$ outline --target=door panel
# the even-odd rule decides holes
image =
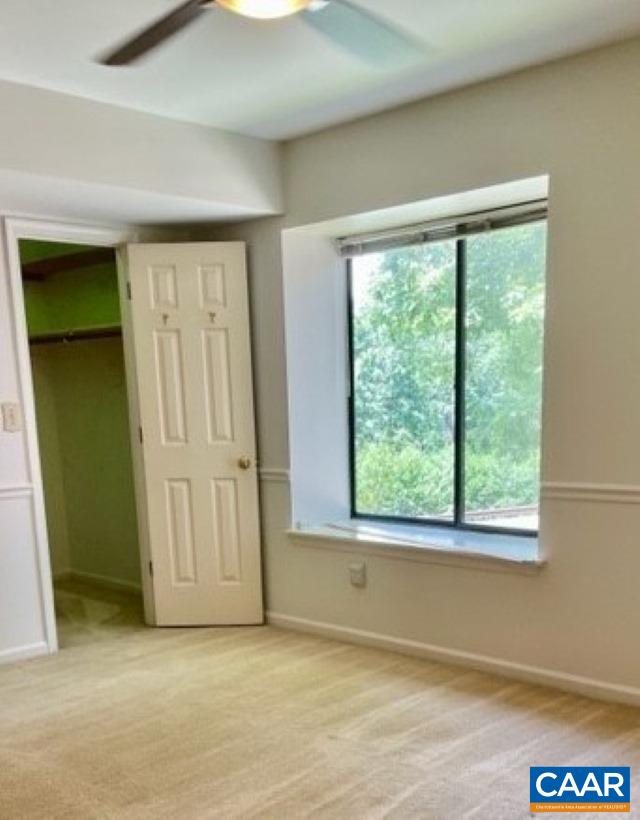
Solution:
[[[187,479],[171,480],[166,482],[169,549],[172,568],[172,582],[174,586],[197,583],[191,482]]]
[[[155,364],[157,379],[158,394],[157,398],[160,416],[162,444],[186,444],[187,440],[185,420],[185,387],[183,373],[183,359],[181,339],[181,335],[179,330],[154,331],[155,351]]]
[[[220,581],[226,583],[241,583],[241,560],[238,527],[238,497],[236,481],[232,479],[217,479],[212,481],[212,512],[214,524],[216,531],[216,551],[219,559],[218,568]]]
[[[133,332],[143,444],[143,456],[152,562],[156,620],[159,625],[235,624],[263,622],[260,568],[260,545],[254,416],[244,244],[240,243],[129,245],[127,251],[132,303]]]
[[[227,329],[217,329],[203,331],[203,359],[205,363],[205,370],[204,374],[206,389],[205,399],[208,428],[208,439],[210,444],[233,441],[233,435],[231,397],[231,376],[229,370],[229,354],[228,333]]]

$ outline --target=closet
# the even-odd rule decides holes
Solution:
[[[116,606],[118,593],[140,593],[140,567],[120,312],[114,250],[36,241],[21,240],[20,249],[35,398],[40,454],[44,485],[48,534],[58,615],[61,602],[78,606],[78,600],[69,601],[69,581],[76,584],[77,597],[104,604],[111,590]],[[92,587],[102,591],[93,598],[86,590]]]

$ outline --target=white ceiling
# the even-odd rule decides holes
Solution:
[[[189,28],[144,61],[131,68],[109,68],[97,64],[91,59],[180,2],[171,0],[0,0],[0,78],[180,119],[263,137],[283,139],[526,66],[640,33],[640,0],[392,0],[356,0],[360,5],[425,41],[424,59],[416,66],[375,70],[338,49],[297,17],[276,21],[251,21],[213,7]]]

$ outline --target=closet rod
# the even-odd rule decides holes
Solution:
[[[36,335],[29,338],[29,343],[33,345],[52,343],[65,343],[82,340],[113,337],[117,337],[122,335],[122,329],[119,327],[111,327],[109,328],[92,328],[45,333]]]

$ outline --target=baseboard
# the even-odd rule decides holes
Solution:
[[[135,582],[123,580],[97,574],[80,571],[74,569],[55,574],[54,580],[72,580],[83,581],[117,591],[134,592],[132,593],[141,594],[141,584]]]
[[[30,644],[5,650],[0,651],[0,664],[9,663],[28,659],[49,653],[49,648],[46,642],[37,642],[39,643]]]
[[[472,653],[368,631],[268,611],[266,615],[269,624],[287,629],[314,634],[347,642],[384,649],[429,660],[465,666],[530,683],[549,686],[601,700],[618,702],[640,707],[640,688],[616,684],[539,667],[521,664],[498,658]]]

